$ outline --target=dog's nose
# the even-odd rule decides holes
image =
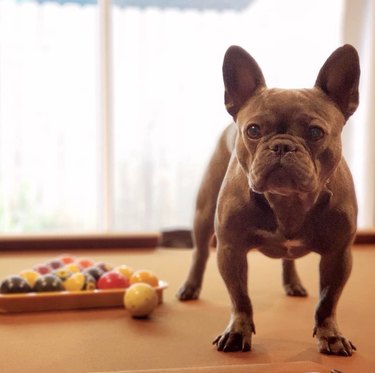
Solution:
[[[271,151],[275,153],[277,155],[282,156],[288,153],[297,151],[296,150],[296,145],[289,141],[283,141],[279,140],[281,141],[276,141],[270,145],[270,147]]]

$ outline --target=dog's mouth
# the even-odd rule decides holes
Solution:
[[[271,193],[283,195],[290,195],[296,193],[308,193],[315,190],[317,181],[316,176],[315,169],[311,161],[299,162],[293,158],[289,159],[274,159],[273,162],[268,162],[260,164],[256,168],[252,167],[258,172],[250,172],[250,186],[253,191],[257,193]]]

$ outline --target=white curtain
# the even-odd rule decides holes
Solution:
[[[112,6],[112,78],[113,137],[112,141],[113,169],[113,229],[124,231],[156,230],[173,227],[191,227],[196,193],[203,172],[214,145],[221,131],[231,119],[224,109],[221,70],[223,55],[230,44],[239,44],[249,51],[259,63],[270,87],[311,87],[321,66],[332,51],[344,42],[351,42],[359,51],[362,65],[361,102],[358,110],[345,128],[344,151],[354,176],[359,202],[359,227],[375,226],[375,151],[372,143],[375,138],[374,0],[240,0],[241,10],[228,8],[218,10],[213,7],[206,9],[159,7],[137,7],[137,1],[131,1],[132,6]],[[100,45],[99,7],[91,1],[64,1],[0,0],[0,232],[104,230],[102,215],[103,208],[102,187],[100,109]]]
[[[99,161],[98,134],[98,46],[97,7],[93,5],[86,6],[70,3],[63,6],[53,1],[42,3],[19,0],[0,0],[0,233],[18,232],[73,231],[94,230],[97,224],[98,198],[98,165]]]
[[[224,109],[221,65],[225,51],[230,44],[238,44],[248,50],[260,64],[269,87],[312,87],[321,66],[329,55],[342,43],[342,30],[343,0],[260,0],[248,2],[248,6],[240,12],[229,10],[199,10],[115,8],[113,13],[114,95],[115,171],[115,228],[120,229],[156,229],[179,226],[191,227],[196,192],[204,169],[219,134],[231,119]]]
[[[349,122],[345,129],[344,136],[344,151],[355,180],[359,209],[359,227],[364,228],[375,227],[375,2],[372,0],[346,0],[343,24],[343,39],[345,43],[349,43],[355,46],[359,52],[361,61],[360,105],[357,111]]]

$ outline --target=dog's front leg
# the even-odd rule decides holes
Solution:
[[[320,299],[316,310],[314,334],[317,338],[318,342],[318,348],[321,353],[347,356],[351,356],[355,347],[352,343],[341,334],[338,328],[336,320],[336,306],[345,284],[351,272],[352,260],[350,246],[343,251],[330,253],[322,255],[320,265]]]
[[[216,344],[218,350],[226,352],[241,351],[247,351],[251,350],[251,344],[252,334],[256,332],[253,320],[253,312],[251,302],[248,295],[247,282],[247,258],[245,250],[238,250],[227,245],[221,245],[219,241],[218,247],[217,256],[219,270],[228,290],[232,304],[231,317],[228,325],[224,332],[215,339],[213,343]]]

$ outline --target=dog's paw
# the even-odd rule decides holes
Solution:
[[[198,299],[200,292],[200,288],[187,284],[185,284],[181,286],[176,295],[177,298],[182,301],[194,300]]]
[[[315,327],[314,334],[317,338],[318,349],[320,353],[331,355],[348,356],[352,356],[353,352],[356,351],[356,347],[352,343],[352,342],[347,339],[339,333],[333,333],[330,335],[326,333],[320,333],[318,328]]]
[[[245,335],[238,333],[228,332],[218,336],[213,342],[217,347],[217,351],[230,352],[235,352],[239,351],[246,352],[251,350],[251,339],[252,335]]]
[[[251,350],[252,335],[255,334],[255,326],[252,320],[249,316],[244,314],[240,314],[235,318],[233,318],[228,326],[224,332],[216,338],[213,342],[216,346],[218,351],[229,352],[243,351],[244,352]]]
[[[308,292],[307,291],[301,284],[297,283],[295,284],[284,284],[284,289],[287,296],[300,297],[304,297],[308,296]]]

